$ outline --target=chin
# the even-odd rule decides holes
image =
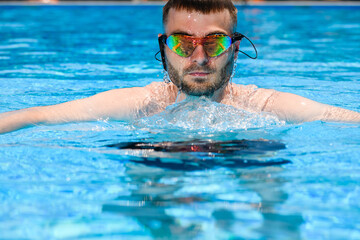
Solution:
[[[209,80],[205,78],[195,78],[190,81],[201,84],[204,84]]]
[[[208,86],[198,86],[201,84],[194,84],[190,85],[184,84],[182,88],[183,92],[187,94],[187,95],[196,96],[212,96],[215,91],[214,87],[212,86],[206,85]]]
[[[185,92],[187,95],[192,96],[198,96],[196,97],[204,96],[208,96],[206,97],[212,96],[213,93],[205,92],[197,92],[193,91],[191,92]]]

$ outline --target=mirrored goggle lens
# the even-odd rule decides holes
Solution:
[[[231,45],[231,38],[226,35],[218,35],[208,36],[204,38],[195,38],[183,35],[171,35],[167,38],[166,43],[171,50],[179,55],[183,57],[188,57],[192,54],[198,44],[203,45],[205,51],[209,57],[214,57],[219,55],[226,51]]]

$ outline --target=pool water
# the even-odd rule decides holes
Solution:
[[[32,127],[0,136],[0,239],[360,239],[360,124],[313,122],[295,125],[286,123],[266,114],[256,115],[200,98],[178,103],[160,114],[131,122],[112,122],[104,121]],[[161,6],[0,6],[0,112],[41,105],[48,105],[90,96],[96,93],[116,88],[142,86],[163,79],[162,66],[153,58],[157,50],[157,34],[162,33],[161,20]],[[232,81],[239,84],[254,84],[260,87],[295,93],[317,101],[353,110],[360,111],[360,7],[239,7],[238,31],[250,37],[258,48],[259,59],[255,60],[240,56],[237,62],[236,73]]]

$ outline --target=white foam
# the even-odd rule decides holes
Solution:
[[[257,128],[261,128],[269,126],[281,126],[285,124],[285,122],[281,121],[272,115],[266,114],[252,113],[226,105],[214,102],[205,97],[188,97],[187,99],[179,103],[170,106],[164,111],[153,116],[140,119],[135,124],[141,127],[152,128],[157,129],[161,128],[170,129],[181,129],[193,131],[216,131],[216,132],[240,130]]]

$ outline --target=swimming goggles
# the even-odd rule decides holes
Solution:
[[[202,45],[206,54],[210,57],[215,57],[220,55],[230,48],[231,45],[237,41],[240,41],[244,38],[248,40],[251,44],[255,51],[255,57],[253,57],[244,52],[240,50],[238,51],[244,54],[250,58],[255,59],[257,58],[257,52],[256,48],[252,42],[247,37],[240,33],[236,33],[231,37],[225,34],[216,34],[207,36],[202,38],[198,38],[186,35],[180,34],[173,34],[168,37],[165,35],[161,35],[158,40],[159,41],[160,51],[162,59],[160,60],[155,56],[156,59],[165,63],[164,45],[166,45],[175,53],[182,57],[190,57],[198,45]],[[164,65],[165,71],[167,67]]]

